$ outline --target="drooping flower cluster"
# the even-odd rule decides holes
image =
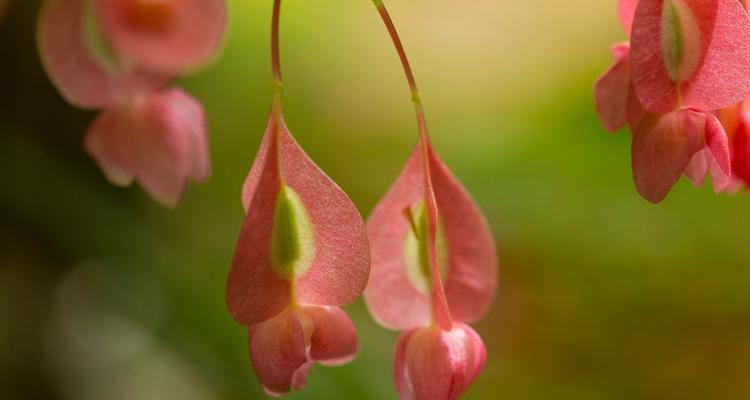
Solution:
[[[176,205],[189,179],[206,180],[210,172],[210,166],[205,117],[202,105],[180,89],[167,86],[184,69],[200,65],[211,57],[223,36],[226,16],[225,0],[47,0],[41,13],[38,29],[38,43],[42,60],[49,76],[62,95],[70,104],[82,108],[103,110],[86,133],[85,147],[112,183],[125,186],[136,180],[160,203],[170,206]]]
[[[606,129],[614,131],[628,124],[632,133],[632,169],[636,187],[643,197],[654,203],[662,201],[683,173],[699,187],[710,172],[715,192],[729,191],[742,163],[730,154],[730,143],[724,128],[717,118],[717,111],[740,102],[750,91],[750,20],[743,6],[736,0],[619,0],[619,16],[630,42],[613,46],[615,64],[598,79],[595,89],[597,111]]]

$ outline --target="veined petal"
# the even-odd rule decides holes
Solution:
[[[108,66],[96,57],[85,38],[99,36],[98,27],[92,15],[87,14],[87,0],[47,0],[43,6],[38,25],[37,37],[39,52],[45,69],[62,96],[71,104],[83,108],[105,108],[118,105],[126,98],[134,94],[150,92],[164,86],[173,78],[173,74],[161,74],[138,70],[125,72],[116,60],[109,60],[112,64]]]
[[[628,98],[631,86],[631,80],[629,54],[629,43],[622,43],[614,46],[612,51],[615,57],[615,63],[596,80],[595,87],[595,97],[596,109],[600,119],[605,128],[610,131],[616,131],[624,127],[627,122],[627,112]]]
[[[160,71],[175,72],[206,62],[212,55],[219,44],[224,32],[226,23],[226,6],[224,0],[95,0],[103,29],[118,54],[124,58],[133,60],[138,64]]]
[[[387,327],[402,330],[429,325],[433,319],[431,291],[415,277],[409,256],[410,240],[416,228],[404,214],[404,210],[415,210],[425,203],[425,189],[423,151],[419,142],[397,180],[378,204],[368,220],[368,230],[372,251],[372,273],[365,296],[369,310],[380,324]],[[432,183],[437,211],[437,259],[450,311],[455,320],[465,322],[478,320],[486,313],[494,294],[497,275],[497,263],[493,241],[487,225],[479,209],[465,190],[429,146],[429,161]],[[426,271],[422,280],[429,282],[432,278],[428,267],[416,269]]]
[[[355,327],[348,315],[339,307],[304,306],[303,311],[311,320],[314,327],[311,337],[310,348],[310,358],[324,365],[334,366],[346,364],[354,358],[358,351],[358,342]]]
[[[95,159],[112,183],[126,186],[135,178],[156,200],[167,206],[175,206],[182,194],[196,158],[207,160],[208,154],[197,154],[208,149],[196,144],[197,137],[206,142],[205,122],[202,107],[182,90],[174,89],[137,99],[120,107],[103,112],[92,125],[87,134],[84,145],[87,150]],[[201,179],[207,175],[202,173]]]
[[[621,24],[627,35],[630,36],[632,28],[633,20],[636,10],[638,4],[638,0],[618,0],[618,12]]]
[[[458,324],[450,331],[444,331],[437,328],[425,328],[414,331],[406,339],[405,351],[404,355],[406,372],[408,383],[405,388],[411,386],[412,392],[400,395],[402,399],[430,400],[435,399],[444,399],[449,400],[458,399],[462,394],[474,381],[483,367],[486,356],[484,345],[478,335],[468,325]]]
[[[305,324],[304,319],[300,319],[299,310],[290,310],[283,313],[262,323],[254,325],[249,328],[249,350],[253,368],[259,380],[268,394],[274,396],[279,396],[289,391],[294,383],[295,388],[301,388],[312,365],[308,363],[307,350],[309,341],[310,329]]]
[[[227,301],[230,311],[238,322],[245,324],[257,323],[273,316],[293,301],[308,304],[337,306],[354,301],[363,291],[369,276],[369,250],[364,224],[358,211],[346,194],[312,162],[292,137],[283,121],[280,109],[274,108],[258,155],[243,188],[243,204],[247,211],[246,221],[240,237],[227,288]],[[287,200],[279,197],[282,191]]]
[[[650,202],[657,203],[664,199],[669,191],[686,169],[694,155],[705,147],[704,135],[706,124],[706,114],[690,110],[681,110],[662,115],[648,114],[640,124],[634,134],[632,146],[632,161],[633,175],[636,186],[641,195]]]
[[[653,113],[665,113],[680,107],[706,110],[719,109],[740,101],[750,89],[750,19],[737,0],[640,0],[633,23],[631,55],[634,87],[640,101],[646,110]]]

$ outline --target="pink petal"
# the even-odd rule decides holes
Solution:
[[[707,148],[710,150],[712,157],[711,170],[714,191],[718,193],[724,191],[730,186],[732,176],[730,150],[727,135],[718,119],[712,114],[706,113],[705,139]]]
[[[184,190],[185,184],[196,158],[207,159],[208,154],[196,154],[199,149],[204,151],[196,143],[197,138],[206,138],[202,106],[180,89],[173,89],[138,99],[121,107],[106,111],[92,124],[85,140],[85,148],[97,161],[107,177],[115,184],[126,185],[134,178],[158,201],[168,206],[175,206]]]
[[[249,328],[249,344],[250,356],[255,373],[261,383],[268,394],[278,396],[289,391],[293,383],[296,388],[302,387],[309,372],[311,365],[307,365],[308,361],[306,350],[309,339],[309,334],[301,322],[297,311],[287,311],[262,323],[254,325]]]
[[[596,109],[600,119],[605,128],[610,131],[615,131],[624,127],[627,122],[627,112],[628,96],[631,88],[630,65],[628,52],[629,48],[629,43],[623,43],[613,46],[612,50],[615,55],[615,63],[597,79],[595,86],[595,91]]]
[[[735,176],[743,181],[746,185],[750,185],[750,134],[748,122],[744,121],[743,122],[735,133],[732,139],[732,156],[733,172]]]
[[[400,399],[409,399],[413,398],[413,388],[406,364],[406,351],[411,335],[418,330],[410,330],[400,335],[397,340],[394,358],[394,379]]]
[[[455,320],[469,323],[477,321],[484,317],[492,303],[497,283],[497,260],[494,241],[488,225],[481,211],[466,191],[435,153],[431,151],[430,155],[432,178],[439,215],[444,226],[448,249],[449,263],[445,280],[445,291],[452,315]]]
[[[713,160],[713,156],[710,149],[706,148],[694,154],[684,173],[687,178],[697,187],[703,186],[707,174]]]
[[[483,344],[476,333],[469,327],[462,324],[457,324],[452,331],[445,331],[435,328],[423,328],[412,333],[408,340],[405,354],[407,373],[412,386],[414,398],[418,400],[445,399],[449,400],[458,399],[476,378],[483,366],[486,355]],[[401,396],[408,399],[413,396]]]
[[[638,99],[631,81],[631,83],[628,94],[627,109],[626,107],[627,115],[627,121],[631,128],[631,132],[636,130],[638,126],[643,119],[647,114],[643,107]]]
[[[131,73],[124,73],[118,69],[119,65],[113,65],[110,71],[98,61],[87,46],[84,37],[84,8],[85,0],[48,0],[44,5],[39,19],[37,36],[40,55],[44,66],[52,81],[65,99],[70,103],[80,108],[106,108],[118,104],[134,93],[147,93],[167,84],[173,78],[171,74],[157,74],[138,71]]]
[[[304,306],[302,311],[311,319],[314,326],[311,337],[310,358],[317,361],[323,365],[337,366],[350,362],[356,355],[358,351],[358,342],[355,328],[351,320],[341,308],[335,307]]]
[[[358,211],[347,195],[316,166],[296,143],[281,119],[279,123],[274,122],[274,113],[281,111],[274,109],[259,154],[243,188],[243,201],[248,213],[239,241],[228,283],[227,300],[230,310],[237,321],[246,324],[259,322],[274,315],[290,303],[290,282],[274,273],[269,257],[270,238],[274,215],[274,207],[281,182],[295,192],[304,206],[314,234],[314,256],[308,270],[299,276],[295,276],[295,295],[300,303],[337,306],[354,301],[363,291],[369,277],[369,251],[364,224]]]
[[[650,202],[657,203],[664,199],[669,191],[686,169],[694,155],[704,147],[704,134],[706,123],[706,118],[705,114],[689,110],[681,110],[662,115],[649,115],[645,117],[634,134],[632,146],[632,161],[633,175],[636,186],[641,195]]]
[[[278,140],[272,140],[278,128],[274,118],[270,118],[264,139],[265,146],[261,147],[250,175],[255,183],[255,190],[248,198],[246,218],[238,242],[234,258],[227,282],[226,301],[231,314],[238,323],[249,325],[261,322],[273,317],[289,305],[291,301],[291,284],[274,272],[270,260],[270,252],[275,204],[279,193],[281,181],[279,167]]]
[[[372,254],[372,271],[365,297],[369,308],[375,319],[383,326],[401,330],[430,325],[432,318],[431,299],[429,294],[417,287],[408,274],[404,252],[406,238],[411,231],[410,225],[403,213],[405,209],[424,202],[424,167],[421,144],[417,144],[399,177],[376,207],[367,222]],[[444,277],[445,293],[453,317],[458,321],[470,322],[479,319],[487,312],[496,288],[497,264],[493,240],[480,210],[430,147],[430,162],[431,176],[439,219],[445,235],[448,259]]]
[[[620,20],[623,27],[628,36],[630,36],[634,17],[638,3],[638,0],[618,0],[618,12]]]
[[[662,0],[641,0],[637,9],[633,25],[631,54],[634,86],[639,99],[647,111],[655,113],[665,113],[680,107],[707,110],[723,108],[740,101],[750,89],[750,20],[737,0],[671,0],[670,4],[680,10],[680,31],[682,56],[670,60],[663,49],[678,45],[661,33],[671,31],[665,24],[662,11],[666,2]]]
[[[211,57],[221,40],[226,24],[226,8],[224,0],[96,0],[97,11],[102,23],[102,28],[118,53],[124,58],[133,60],[138,64],[160,71],[175,72],[187,67],[193,67],[205,62]]]

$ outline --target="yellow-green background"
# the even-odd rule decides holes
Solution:
[[[465,396],[472,399],[750,399],[750,196],[719,196],[681,181],[662,205],[652,206],[638,196],[631,182],[628,133],[604,134],[593,111],[590,86],[609,61],[608,44],[625,38],[617,23],[615,0],[523,1],[497,0],[392,0],[388,3],[410,54],[420,86],[436,148],[483,208],[495,235],[500,261],[500,286],[492,312],[475,326],[486,342],[490,358],[481,376]],[[80,146],[83,133],[95,114],[75,109],[62,101],[42,73],[34,43],[34,25],[39,1],[14,0],[0,27],[0,399],[251,399],[263,397],[248,360],[245,329],[233,322],[224,306],[224,285],[241,222],[240,186],[256,152],[270,103],[269,38],[270,0],[230,0],[230,24],[225,45],[215,63],[178,81],[202,102],[208,113],[214,173],[208,183],[191,185],[179,209],[161,209],[138,188],[123,189],[110,186]],[[281,38],[288,124],[307,153],[345,189],[366,216],[397,174],[415,139],[416,129],[402,72],[381,22],[369,0],[284,0]],[[298,399],[395,399],[390,369],[395,334],[374,325],[361,301],[347,307],[359,330],[362,350],[355,362],[339,368],[315,367],[305,390],[288,397]]]

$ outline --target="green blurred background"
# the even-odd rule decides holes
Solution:
[[[492,312],[476,327],[488,345],[489,359],[483,374],[466,394],[466,399],[750,399],[750,199],[747,195],[715,196],[709,188],[696,190],[683,180],[662,205],[654,206],[639,198],[631,181],[628,133],[604,134],[593,111],[591,88],[595,77],[610,63],[608,44],[624,39],[616,18],[615,0],[523,1],[390,0],[388,4],[410,52],[437,150],[482,206],[494,232],[501,263],[499,291]],[[245,329],[233,322],[224,305],[224,285],[242,219],[239,188],[257,150],[270,102],[268,43],[271,1],[230,0],[231,23],[223,51],[213,64],[178,81],[207,106],[214,174],[208,183],[191,185],[179,209],[172,211],[157,206],[138,188],[119,189],[108,184],[81,146],[83,133],[95,114],[65,105],[43,74],[35,48],[34,29],[38,0],[12,1],[0,29],[0,399],[245,399],[264,398],[248,361]],[[310,156],[340,184],[366,215],[399,172],[415,140],[416,130],[406,84],[387,35],[369,0],[308,1],[289,0],[284,3],[281,34],[287,123]],[[395,399],[390,369],[395,334],[374,325],[361,301],[347,307],[359,330],[363,350],[352,364],[336,368],[315,367],[305,390],[288,396],[294,399]]]

